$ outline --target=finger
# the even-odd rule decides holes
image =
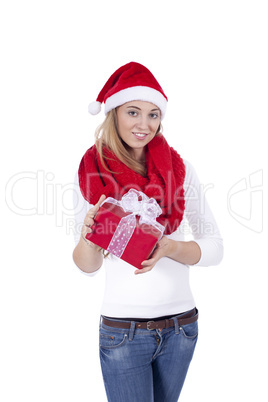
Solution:
[[[106,199],[106,196],[103,194],[102,194],[97,204],[98,204],[98,208],[102,202]]]
[[[144,268],[136,270],[135,272],[134,270],[134,274],[137,275],[148,272],[152,270],[153,266],[149,266],[149,267]]]
[[[99,200],[87,213],[87,218],[89,218],[94,219],[96,214],[98,211],[101,203],[105,200],[106,196],[104,195],[102,195]]]
[[[98,210],[101,204],[106,198],[106,197],[103,193],[103,196],[102,194],[98,201],[91,210],[92,210],[96,213]]]
[[[87,215],[84,221],[84,225],[88,227],[91,227],[94,223],[94,217],[91,216],[93,215]]]
[[[144,260],[141,264],[144,268],[151,265],[155,263],[155,259],[154,258],[150,258],[152,259]]]
[[[82,229],[81,234],[82,232],[83,237],[86,237],[87,234],[92,232],[92,229],[89,227],[91,226],[89,226],[84,223]]]
[[[84,221],[84,224],[89,228],[94,224],[94,220],[95,216],[99,209],[101,203],[105,200],[106,197],[103,193],[100,198],[98,202],[91,208],[90,209],[87,213],[86,217]],[[90,232],[92,231],[91,229]]]
[[[93,225],[94,221],[90,224],[91,223],[88,224],[84,223],[84,226],[86,231],[90,231],[91,232],[92,231],[91,226]]]

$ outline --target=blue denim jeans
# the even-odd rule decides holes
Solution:
[[[198,323],[196,322],[179,327],[176,319],[174,327],[159,330],[135,329],[135,321],[131,322],[131,329],[112,328],[100,322],[100,359],[104,383],[108,400],[108,402],[177,402],[193,355],[197,340],[198,334]]]

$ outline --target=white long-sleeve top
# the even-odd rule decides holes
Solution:
[[[110,254],[103,262],[101,269],[106,269],[106,281],[103,301],[100,314],[107,316],[122,318],[154,318],[169,315],[175,315],[191,309],[195,307],[195,302],[189,285],[189,266],[180,263],[167,257],[160,259],[151,271],[140,275],[133,275],[136,268],[122,260]],[[166,237],[179,241],[184,241],[189,232],[194,240],[199,246],[201,251],[201,257],[196,266],[209,266],[219,264],[223,256],[223,242],[216,222],[205,198],[203,190],[195,171],[189,162],[185,161],[186,175],[184,184],[185,196],[185,208],[184,217],[178,229]],[[75,243],[79,241],[82,225],[87,211],[91,206],[84,199],[79,189],[78,178],[76,174],[75,193],[75,214],[76,224]],[[97,272],[87,276],[94,276]]]

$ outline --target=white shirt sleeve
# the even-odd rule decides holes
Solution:
[[[87,213],[90,208],[93,207],[93,204],[89,204],[84,198],[82,195],[79,185],[78,176],[78,172],[77,172],[74,179],[73,205],[74,209],[75,224],[74,237],[75,245],[77,245],[80,239],[81,235],[81,231],[84,220]],[[79,267],[75,266],[79,269],[79,271],[88,276],[94,276],[98,272],[101,267],[96,271],[92,272],[94,273],[89,273],[82,271]]]
[[[198,263],[194,265],[201,266],[207,266],[216,265],[220,263],[223,257],[223,241],[220,232],[213,215],[206,200],[203,188],[193,167],[188,161],[184,161],[186,169],[186,174],[184,186],[185,194],[185,217],[189,224],[194,241],[199,245],[201,252],[201,257]]]
[[[78,171],[75,175],[74,181],[73,202],[74,211],[75,223],[75,227],[74,236],[75,244],[77,245],[80,239],[82,226],[86,215],[88,211],[93,205],[90,205],[84,198],[81,193],[78,180]]]

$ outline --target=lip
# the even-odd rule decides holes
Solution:
[[[135,137],[136,138],[139,140],[144,140],[147,136],[149,134],[145,133],[133,132],[132,133]],[[142,134],[142,136],[141,136],[137,134]]]

